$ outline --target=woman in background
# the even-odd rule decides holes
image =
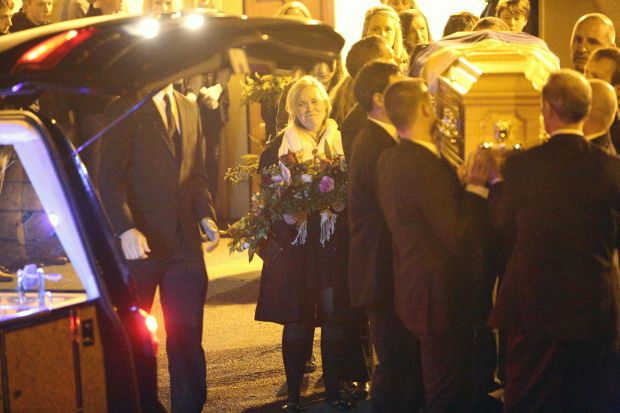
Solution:
[[[399,14],[403,38],[403,44],[410,57],[415,47],[419,45],[425,45],[431,43],[432,39],[428,24],[427,18],[423,13],[416,9],[411,9],[403,11]]]
[[[403,43],[403,38],[399,15],[390,7],[382,5],[370,8],[365,15],[361,38],[371,35],[378,35],[386,39],[393,51],[398,64],[406,65],[408,61],[408,55]]]
[[[524,28],[527,24],[530,12],[530,4],[529,0],[500,0],[496,9],[496,16],[506,23],[510,29],[510,31],[518,33],[523,31]]]
[[[311,14],[308,8],[302,3],[298,1],[293,1],[284,4],[277,10],[275,16],[285,16],[298,17],[310,19],[312,18]]]
[[[408,63],[408,53],[403,44],[403,39],[399,16],[390,6],[380,5],[371,8],[366,12],[362,32],[362,38],[374,35],[384,38],[387,42],[393,53],[393,58],[396,63],[400,65],[403,70],[406,70]],[[353,93],[353,80],[355,73],[349,73],[334,89],[330,94],[333,108],[332,117],[340,124],[356,103]]]
[[[405,10],[412,9],[418,9],[418,7],[415,0],[381,0],[381,3],[387,5],[391,7],[398,13],[400,13]]]

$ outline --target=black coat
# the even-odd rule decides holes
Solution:
[[[345,117],[339,126],[340,131],[341,130],[343,149],[346,160],[350,158],[352,149],[353,143],[357,135],[365,124],[367,114],[359,104],[356,104]]]
[[[488,223],[487,202],[481,197],[465,191],[450,165],[422,146],[410,141],[403,140],[398,146],[386,150],[381,154],[377,166],[378,199],[391,233],[394,252],[394,271],[395,309],[405,326],[416,334],[443,333],[459,329],[469,328],[477,319],[481,304],[488,300],[482,295],[489,289],[482,278],[481,264],[482,250],[481,244],[482,232]]]
[[[351,158],[348,163],[349,173],[349,212],[350,232],[349,275],[351,302],[353,306],[363,307],[393,309],[393,289],[392,242],[390,233],[379,205],[376,193],[375,174],[378,159],[383,151],[396,145],[396,141],[378,124],[366,119],[363,127],[353,142]]]
[[[612,261],[617,242],[618,226],[617,215],[620,210],[620,159],[611,155],[577,135],[556,135],[543,145],[508,158],[504,167],[504,188],[495,213],[497,224],[504,232],[514,234],[514,243],[490,322],[495,327],[514,328],[525,333],[538,335],[554,340],[596,340],[613,335],[616,329],[614,312],[617,305],[616,289],[618,273]]]
[[[208,190],[204,162],[205,152],[203,139],[200,139],[200,123],[197,105],[174,91],[179,115],[181,134],[181,154],[176,154],[169,139],[162,119],[153,101],[149,100],[129,118],[108,133],[103,139],[98,177],[98,187],[104,207],[115,234],[119,235],[131,228],[136,228],[144,234],[152,251],[149,258],[166,259],[180,247],[186,257],[202,258],[201,237],[198,223],[200,219],[214,216],[210,194]]]
[[[282,324],[301,322],[308,322],[318,325],[327,320],[318,309],[319,293],[327,287],[333,287],[334,307],[333,315],[329,317],[330,321],[345,321],[351,319],[352,313],[349,306],[347,273],[348,261],[348,224],[345,210],[338,214],[334,233],[324,247],[320,242],[320,216],[310,216],[308,220],[308,235],[305,245],[291,245],[297,233],[296,226],[280,222],[273,226],[269,239],[259,252],[263,261],[259,294],[255,316],[255,320],[274,322]],[[284,135],[280,134],[271,141],[261,156],[258,169],[278,163],[278,151]]]

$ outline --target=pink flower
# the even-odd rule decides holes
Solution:
[[[320,182],[319,187],[320,192],[324,193],[333,191],[335,186],[334,179],[328,176],[323,176]]]

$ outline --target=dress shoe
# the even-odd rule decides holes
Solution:
[[[355,404],[349,401],[342,399],[338,400],[326,400],[325,403],[334,411],[348,411],[353,409],[356,407]]]
[[[369,382],[354,382],[353,381],[354,385],[348,388],[347,391],[348,392],[347,399],[355,403],[360,402],[366,399],[369,395]]]
[[[304,372],[304,374],[308,374],[312,373],[317,370],[317,365],[313,357],[313,359],[310,360],[306,362]]]
[[[302,408],[299,404],[295,403],[290,403],[290,402],[282,406],[282,413],[299,413],[304,412],[308,409]]]

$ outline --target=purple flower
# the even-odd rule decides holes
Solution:
[[[335,189],[334,188],[335,184],[334,183],[334,179],[328,176],[323,176],[320,182],[319,187],[320,192],[324,193],[329,192],[330,192]]]

